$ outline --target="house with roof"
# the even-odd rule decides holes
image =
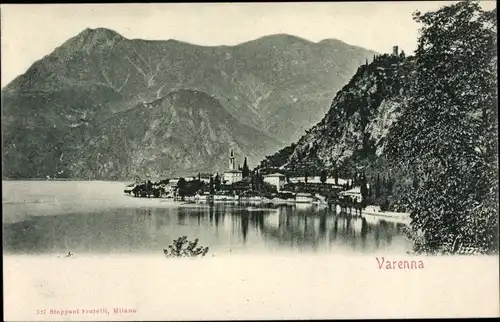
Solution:
[[[352,187],[354,188],[345,191],[341,191],[339,194],[339,196],[344,197],[349,197],[353,200],[358,201],[356,202],[361,202],[362,200],[361,188],[358,186],[356,187]]]
[[[199,176],[200,181],[204,182],[205,183],[210,183],[211,178],[215,178],[215,174],[209,173],[200,173]]]
[[[272,173],[274,174],[269,174],[264,176],[264,182],[265,182],[272,185],[276,187],[278,192],[283,189],[284,186],[286,182],[286,178],[284,174],[278,173]]]

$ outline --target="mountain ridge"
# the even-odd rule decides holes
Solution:
[[[202,47],[176,41],[154,41],[130,40],[111,30],[88,28],[59,46],[50,54],[35,62],[24,74],[17,77],[2,90],[2,127],[4,147],[10,156],[19,154],[21,159],[28,158],[35,151],[48,159],[61,157],[47,148],[55,142],[61,147],[75,142],[61,142],[57,136],[66,136],[64,129],[79,123],[80,119],[95,125],[115,114],[161,98],[173,91],[185,90],[198,90],[216,98],[225,110],[240,123],[251,128],[249,135],[255,138],[264,135],[275,150],[291,141],[321,117],[339,87],[347,82],[358,66],[372,56],[373,52],[349,46],[331,47],[330,45],[289,41],[289,36],[276,36],[281,40],[273,42],[273,35],[264,42],[257,40],[242,45],[219,47]],[[255,151],[246,151],[256,159],[266,156],[259,153],[264,151],[257,146],[263,143],[258,141],[253,144]],[[30,132],[35,128],[43,132],[37,137],[33,132],[27,140],[20,133]],[[94,140],[94,133],[85,132],[84,136]],[[15,173],[23,173],[28,170],[16,169]],[[189,142],[180,142],[185,145],[189,151]],[[48,169],[46,175],[55,176]],[[22,166],[9,165],[15,169]],[[222,166],[227,163],[221,159]]]

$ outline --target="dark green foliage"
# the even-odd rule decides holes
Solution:
[[[389,202],[387,198],[386,197],[380,205],[380,210],[383,211],[388,211],[389,209]]]
[[[194,179],[190,181],[186,181],[184,178],[180,178],[177,185],[178,191],[178,195],[183,199],[187,196],[193,196],[197,194],[197,193],[201,193],[205,191],[207,191],[207,192],[211,190],[211,186],[206,184],[206,183],[198,179]],[[212,187],[213,189],[213,185],[212,183]]]
[[[264,182],[264,175],[258,171],[255,171],[252,175],[252,181],[253,189],[256,191],[269,191],[273,190],[273,188],[270,188],[275,186],[273,186],[268,184]],[[274,189],[275,191],[276,188],[274,188]]]
[[[415,13],[415,20],[423,25],[415,57],[415,78],[402,115],[388,138],[388,153],[393,160],[405,160],[400,164],[410,176],[419,178],[413,180],[413,189],[407,192],[403,198],[411,214],[412,221],[408,236],[413,239],[415,251],[431,253],[440,252],[449,245],[472,246],[483,252],[498,251],[498,186],[497,135],[496,50],[497,24],[495,14],[483,11],[476,2],[460,2],[426,14]]]
[[[210,194],[214,194],[215,190],[214,184],[214,180],[213,177],[210,177],[209,186],[209,190]]]
[[[245,156],[244,163],[242,170],[242,177],[245,178],[249,176],[250,175],[250,171],[247,163],[247,159]]]
[[[377,174],[376,180],[375,183],[375,198],[378,199],[381,195],[381,189],[380,174]]]
[[[326,170],[323,170],[321,173],[320,179],[321,183],[324,183],[322,184],[326,183],[327,179],[327,174]]]
[[[200,256],[204,257],[209,251],[209,247],[198,246],[199,241],[197,237],[194,241],[189,241],[186,236],[182,236],[173,241],[172,245],[169,245],[167,249],[164,249],[164,254],[168,257],[195,257]]]
[[[178,194],[183,200],[186,195],[187,195],[187,183],[185,179],[184,178],[180,178],[177,184]]]
[[[221,187],[221,179],[219,175],[217,173],[214,180],[214,185],[215,191],[220,191]]]
[[[380,116],[378,110],[383,101],[388,101],[392,104],[398,104],[402,94],[409,87],[412,64],[411,59],[398,56],[386,55],[379,55],[370,65],[361,65],[351,80],[335,97],[328,112],[320,122],[308,131],[296,144],[281,150],[275,154],[266,158],[259,167],[266,173],[276,171],[281,168],[283,172],[298,173],[306,171],[313,173],[319,173],[323,170],[338,170],[340,177],[345,178],[352,175],[353,168],[365,167],[377,158],[376,151],[383,145],[385,140],[374,136],[373,127],[380,127],[376,120]],[[383,115],[380,119],[386,119]]]

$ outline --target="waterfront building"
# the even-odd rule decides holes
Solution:
[[[349,197],[353,200],[360,202],[362,201],[361,189],[358,185],[357,187],[353,187],[353,188],[339,193],[340,196],[345,196]]]
[[[268,183],[276,187],[278,192],[283,188],[286,182],[286,176],[280,173],[272,173],[274,174],[269,174],[265,176],[264,177],[264,182]]]

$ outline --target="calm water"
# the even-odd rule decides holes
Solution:
[[[353,216],[314,206],[259,206],[228,204],[174,204],[165,200],[133,198],[123,195],[124,182],[64,182],[10,181],[3,183],[3,219],[4,225],[3,244],[5,253],[53,254],[74,253],[161,253],[176,237],[185,236],[191,239],[199,238],[201,244],[210,247],[210,255],[274,253],[278,255],[298,252],[361,253],[404,254],[411,244],[401,235],[403,224],[381,220],[372,216]]]

